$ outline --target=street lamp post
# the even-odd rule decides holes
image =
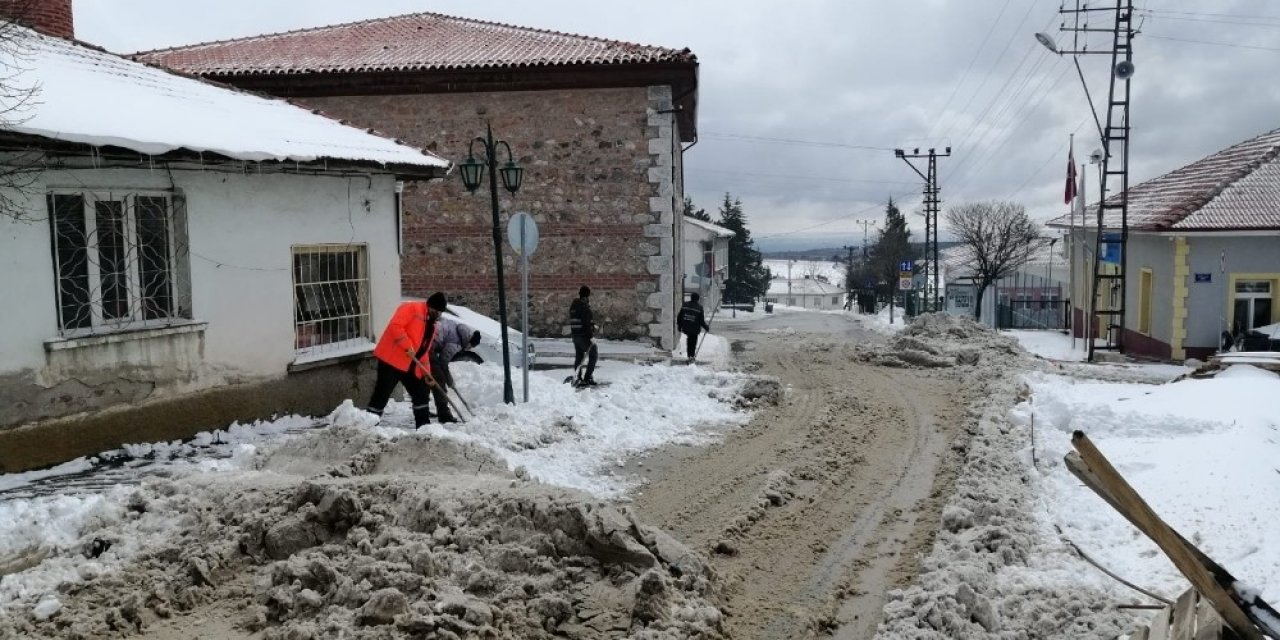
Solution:
[[[486,137],[476,137],[470,142],[468,158],[458,166],[464,186],[472,194],[478,190],[487,167],[492,215],[492,234],[495,259],[504,374],[503,398],[505,403],[514,405],[515,401],[510,366],[507,315],[503,256],[500,228],[500,218],[497,180],[500,172],[504,188],[514,195],[521,186],[523,169],[515,163],[509,144],[501,140],[494,140],[491,125],[486,123]],[[497,163],[498,147],[505,148],[508,160],[499,168]],[[476,143],[483,145],[483,158],[478,160],[473,150]],[[524,357],[524,366],[528,366],[527,353]]]

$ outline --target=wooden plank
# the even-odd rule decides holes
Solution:
[[[1170,622],[1173,615],[1173,607],[1166,607],[1160,611],[1154,616],[1150,625],[1150,631],[1148,635],[1148,640],[1168,640],[1171,638],[1170,631]]]
[[[1200,599],[1195,589],[1189,589],[1180,595],[1173,609],[1173,616],[1170,631],[1171,640],[1194,640],[1197,604]]]
[[[1201,598],[1197,607],[1195,640],[1222,640],[1224,636],[1224,624],[1220,616],[1209,601]]]
[[[1109,494],[1116,508],[1157,544],[1202,596],[1210,600],[1229,627],[1245,640],[1263,640],[1263,636],[1227,591],[1217,583],[1207,567],[1192,550],[1192,546],[1160,518],[1080,430],[1073,434],[1073,445],[1080,454],[1082,460],[1101,484],[1101,489]]]

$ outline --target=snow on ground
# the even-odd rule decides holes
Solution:
[[[906,327],[909,323],[903,307],[894,307],[892,311],[892,322],[890,318],[890,309],[887,305],[875,314],[856,314],[855,317],[859,319],[864,326],[881,333],[895,333]]]
[[[626,490],[628,481],[613,474],[625,457],[673,443],[702,443],[749,419],[748,404],[739,393],[750,377],[714,369],[702,363],[687,366],[643,365],[602,360],[595,377],[607,386],[577,390],[562,381],[569,371],[538,371],[530,373],[530,402],[506,406],[502,401],[502,365],[492,361],[482,364],[456,363],[452,371],[466,400],[476,411],[466,424],[434,425],[415,432],[408,402],[392,402],[381,424],[374,426],[368,414],[355,410],[366,398],[346,400],[327,421],[384,439],[424,438],[465,448],[478,446],[527,478],[610,498]],[[201,434],[187,442],[137,444],[39,472],[0,475],[0,611],[16,603],[31,607],[62,584],[88,581],[128,562],[141,552],[163,541],[178,520],[194,508],[181,494],[158,499],[174,501],[168,509],[155,505],[141,513],[130,506],[137,487],[184,478],[235,478],[256,468],[271,452],[291,442],[320,437],[332,429],[318,428],[316,418],[292,416]],[[702,360],[717,362],[727,359],[728,342],[712,333],[703,351]],[[98,534],[113,540],[112,547],[93,559],[86,554]],[[522,397],[521,370],[512,370],[517,401]],[[57,612],[53,602],[44,602],[40,613]]]
[[[1038,373],[1026,376],[1033,397],[1013,410],[1014,421],[1027,426],[1035,415],[1044,525],[1058,525],[1067,537],[1105,566],[1132,581],[1172,597],[1186,588],[1186,581],[1158,548],[1070,474],[1061,459],[1071,449],[1071,431],[1082,429],[1163,519],[1242,580],[1258,587],[1267,601],[1280,602],[1280,399],[1280,376],[1245,365],[1232,367],[1213,379],[1186,379],[1162,385],[1111,383]]]
[[[1083,340],[1078,339],[1074,340],[1074,347],[1072,337],[1068,334],[1057,331],[1031,330],[1008,330],[1001,332],[1016,338],[1025,350],[1033,354],[1049,360],[1062,361],[1083,361],[1087,359],[1087,346]]]

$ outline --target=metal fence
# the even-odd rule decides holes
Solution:
[[[1035,329],[1060,330],[1068,327],[1068,307],[1065,301],[1059,300],[1021,302],[1013,305],[1001,303],[997,305],[997,327],[1001,329]]]

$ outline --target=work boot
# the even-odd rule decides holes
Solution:
[[[413,413],[416,427],[421,427],[430,424],[430,420],[431,414],[427,406],[422,406],[424,407],[413,406]]]
[[[455,423],[459,422],[451,412],[442,412],[439,417],[439,421],[441,424],[450,423]]]

